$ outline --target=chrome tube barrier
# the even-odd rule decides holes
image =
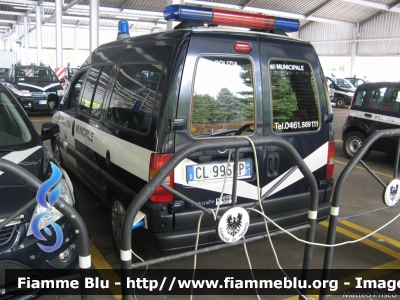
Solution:
[[[400,137],[400,129],[387,129],[376,132],[368,137],[363,143],[361,147],[353,158],[348,163],[340,175],[335,185],[333,193],[329,223],[327,240],[326,244],[331,245],[335,243],[336,232],[336,228],[338,221],[340,203],[343,186],[348,176],[359,162],[364,166],[366,166],[365,162],[362,161],[362,158],[375,141],[384,137]],[[333,258],[334,248],[332,247],[326,247],[323,267],[322,280],[329,280],[331,267]],[[398,171],[398,165],[400,150],[400,138],[399,138],[394,176],[396,178]],[[327,295],[327,289],[320,289],[320,299],[325,300]],[[371,169],[366,168],[379,183],[386,185],[373,173]]]
[[[140,209],[153,193],[157,187],[161,185],[163,181],[169,174],[182,160],[195,153],[206,150],[229,149],[236,149],[246,147],[251,147],[250,142],[246,139],[236,137],[224,138],[225,139],[197,141],[183,148],[175,153],[168,161],[145,186],[132,201],[127,210],[123,222],[121,236],[121,275],[123,299],[131,299],[132,291],[126,285],[127,280],[130,276],[130,272],[132,267],[131,254],[131,237],[132,225],[136,215]],[[314,176],[301,157],[292,145],[283,139],[278,137],[258,137],[251,139],[255,146],[276,146],[286,151],[302,173],[309,184],[311,197],[309,210],[310,210],[308,222],[309,225],[306,238],[308,242],[313,242],[315,237],[316,221],[316,212],[318,209],[318,187]],[[314,246],[307,244],[305,248],[303,263],[303,279],[309,279],[309,270],[311,266],[311,260]],[[185,254],[175,256],[176,259],[185,256]],[[197,254],[197,251],[191,251],[191,255]],[[306,291],[301,292],[306,293]]]
[[[75,230],[79,230],[78,236],[78,250],[80,259],[90,257],[90,252],[89,235],[85,223],[79,214],[75,209],[62,199],[58,199],[54,206],[58,210],[70,221]],[[31,173],[22,167],[5,159],[0,158],[0,171],[6,173],[15,178],[25,185],[31,190],[36,193],[42,183],[40,180]],[[17,216],[22,214],[27,209],[37,204],[36,198],[34,198],[12,215],[0,224],[0,229],[2,228],[10,222]],[[90,300],[92,295],[88,295],[89,290],[82,287],[82,292],[81,299],[86,300]],[[89,276],[90,266],[87,268],[81,268],[81,274],[83,278]]]

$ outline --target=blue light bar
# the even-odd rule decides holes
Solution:
[[[208,8],[184,5],[172,5],[165,8],[164,13],[164,19],[168,21],[194,21],[208,23],[216,25],[222,25],[238,27],[245,27],[253,29],[270,30],[283,30],[289,32],[298,31],[300,24],[298,20],[263,15],[261,14],[255,14],[243,12],[239,12],[217,9]]]
[[[168,21],[168,20],[183,21],[202,21],[208,23],[212,21],[213,15],[213,9],[209,8],[198,7],[185,5],[172,5],[165,8],[164,13],[164,19]]]
[[[284,31],[293,32],[298,31],[300,24],[299,20],[291,19],[276,17],[275,20],[275,29],[284,30]]]

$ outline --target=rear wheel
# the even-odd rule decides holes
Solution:
[[[365,136],[361,133],[357,131],[355,131],[348,133],[345,137],[343,143],[343,150],[346,156],[350,159],[354,156],[361,147],[363,142],[365,141]],[[370,152],[370,150],[368,150],[363,157],[363,160],[367,158]]]
[[[113,241],[114,247],[117,252],[119,258],[120,254],[120,248],[119,246],[121,241],[122,225],[125,214],[125,209],[121,202],[117,200],[113,197],[111,212],[111,217]],[[149,251],[140,244],[140,241],[137,241],[132,235],[132,249],[134,253],[144,260],[146,260],[149,253]],[[132,262],[134,263],[140,261],[136,256],[132,254]]]
[[[335,102],[337,107],[344,108],[345,106],[345,102],[343,97],[336,97]]]

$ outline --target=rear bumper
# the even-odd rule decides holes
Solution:
[[[183,229],[183,225],[181,229],[167,232],[157,233],[151,233],[147,230],[143,228],[139,228],[133,231],[133,236],[137,238],[141,245],[157,256],[164,256],[194,250],[197,236],[197,228],[192,226],[188,229]],[[284,228],[289,228],[309,223],[308,222],[309,208],[296,208],[292,206],[286,206],[286,211],[269,214],[270,210],[266,209],[264,204],[265,214],[280,226]],[[218,220],[216,223],[210,215],[204,215],[202,219],[202,224],[199,235],[199,248],[210,246],[222,243],[218,235],[217,230]],[[254,212],[250,212],[250,223],[245,237],[249,237],[266,233],[264,218]],[[329,215],[331,203],[328,201],[319,204],[318,208],[317,221],[324,221]],[[190,219],[197,224],[200,215],[199,211],[192,214],[188,214],[187,218]],[[271,232],[278,230],[275,226],[268,222],[268,228]],[[326,193],[330,195],[331,189],[319,191],[324,195]],[[220,210],[219,216],[227,209],[225,208]],[[293,210],[287,211],[287,207],[291,207]],[[251,207],[252,203],[246,206]],[[175,215],[175,224],[177,219]]]

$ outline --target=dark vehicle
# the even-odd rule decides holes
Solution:
[[[55,107],[59,105],[60,100],[64,93],[64,90],[61,84],[65,79],[59,80],[53,70],[48,66],[38,66],[32,65],[26,66],[18,65],[14,65],[11,70],[7,79],[6,80],[6,84],[11,91],[26,111],[53,111]]]
[[[346,106],[346,105],[350,105],[355,89],[356,89],[350,82],[343,78],[330,77],[326,77],[328,81],[327,83],[329,88],[329,93],[330,99],[332,103],[335,103],[336,107],[342,108]]]
[[[277,136],[291,143],[311,169],[319,186],[318,220],[323,220],[329,215],[332,186],[334,149],[332,111],[321,66],[311,44],[271,32],[229,30],[216,28],[187,28],[181,23],[182,28],[124,39],[102,45],[93,52],[74,77],[59,110],[53,116],[53,122],[59,124],[62,133],[52,144],[53,152],[62,165],[82,179],[110,209],[115,243],[119,245],[121,226],[125,211],[136,195],[175,152],[194,142],[207,139],[216,140],[236,136],[260,137]],[[148,251],[160,254],[194,249],[201,210],[159,187],[142,208],[146,226],[133,230],[136,250],[145,256]],[[229,150],[221,149],[195,153],[181,162],[166,180],[166,184],[207,208],[215,209],[220,202],[219,213],[226,211],[232,202],[232,163],[226,168]],[[261,147],[257,148],[257,163],[251,149],[240,149],[237,204],[248,208],[258,200],[256,168],[260,171],[259,179],[264,193],[295,166],[286,152],[278,147]],[[309,186],[298,169],[263,201],[263,206],[271,218],[283,226],[289,227],[307,223],[310,197]],[[199,242],[201,247],[221,242],[217,234],[214,220],[208,216],[203,218]],[[265,233],[264,219],[254,213],[250,220],[248,236]],[[199,8],[208,19],[216,15],[212,9],[183,6],[191,17]],[[165,9],[166,19],[179,15],[180,6],[171,6]],[[291,30],[297,30],[299,24],[297,20],[286,20]],[[225,177],[229,177],[224,192],[220,197]],[[229,11],[223,20],[228,21]]]
[[[66,69],[66,77],[69,81],[72,80],[75,75],[79,69],[80,68],[76,68],[68,67]]]
[[[349,77],[344,79],[348,80],[354,87],[358,87],[358,85],[363,84],[368,82],[365,79],[353,77]]]
[[[9,68],[0,68],[0,82],[4,82],[8,77]]]
[[[7,298],[4,289],[4,269],[14,269],[24,271],[31,271],[35,273],[44,273],[49,269],[62,269],[73,268],[77,265],[78,250],[75,232],[69,221],[54,207],[46,208],[38,204],[29,208],[0,230],[0,280],[0,299]],[[47,148],[43,145],[42,141],[53,137],[59,130],[58,125],[51,123],[46,123],[43,127],[48,134],[39,136],[23,109],[8,89],[0,84],[0,158],[10,161],[26,169],[43,182],[48,180],[52,172],[51,162],[57,165]],[[28,187],[17,179],[6,173],[0,171],[0,224],[37,196],[32,192]],[[62,242],[58,248],[52,252],[46,252],[39,247],[37,242],[49,246],[54,245],[57,240],[56,234],[48,235],[46,229],[49,222],[55,222],[62,230]],[[75,207],[75,199],[73,193],[73,188],[66,172],[62,171],[60,198]],[[50,211],[51,215],[48,219],[40,219],[37,228],[47,240],[40,240],[34,235],[33,221],[39,214]],[[21,295],[19,299],[23,299],[23,290],[20,289]]]
[[[349,109],[347,120],[342,129],[343,149],[345,155],[349,158],[353,157],[360,147],[365,139],[374,132],[385,129],[392,129],[400,127],[400,82],[375,82],[363,84],[358,86],[351,105]],[[395,153],[397,148],[397,138],[381,138],[373,144],[370,149],[392,153]],[[363,157],[366,158],[369,152]]]

